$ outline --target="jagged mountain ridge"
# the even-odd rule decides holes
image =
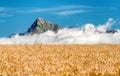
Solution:
[[[28,34],[38,34],[43,33],[49,30],[53,31],[53,32],[57,33],[59,29],[62,29],[62,27],[57,24],[52,24],[52,23],[41,18],[37,18],[28,30],[24,33],[19,33],[18,35],[22,36]],[[116,30],[106,30],[106,33],[115,33],[119,31]],[[9,37],[15,36],[17,34],[11,34]],[[70,29],[72,28],[76,28],[78,27],[74,27],[70,26],[71,27],[67,27]]]
[[[53,31],[53,32],[57,33],[59,29],[62,29],[62,27],[57,24],[52,24],[52,23],[41,18],[37,18],[28,30],[24,33],[19,33],[18,35],[22,36],[28,34],[38,34],[43,33],[49,30]],[[12,34],[8,37],[11,37],[17,35],[13,33],[14,34]]]
[[[62,28],[62,27],[56,24],[52,24],[52,23],[41,18],[36,19],[35,21],[28,30],[27,33],[35,34],[35,33],[39,34],[40,33],[47,32],[45,31],[51,30],[55,32],[59,32],[57,31]]]

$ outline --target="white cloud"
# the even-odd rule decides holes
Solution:
[[[15,8],[5,7],[0,7],[0,12],[7,12],[15,10],[13,9]]]
[[[72,10],[76,10],[75,11],[74,13],[79,13],[83,11],[90,12],[86,10],[95,10],[93,11],[98,10],[104,10],[113,9],[113,10],[118,8],[112,7],[107,7],[109,8],[105,7],[96,7],[84,5],[62,5],[64,6],[60,6],[45,8],[37,8],[39,7],[35,8],[36,7],[28,8],[24,7],[26,8],[18,8],[4,7],[0,7],[0,13],[13,13],[11,14],[20,13],[39,13],[48,12],[46,13],[53,12],[59,12],[58,15],[60,15],[61,14],[62,16],[62,12],[64,15],[65,12],[68,13],[66,10],[71,10],[70,13],[71,11],[71,15],[72,14]]]
[[[101,32],[105,32],[107,30],[105,29],[110,29],[112,27],[110,26],[117,22],[113,21],[112,17],[111,19],[110,17],[107,22],[103,25],[99,25],[97,28],[97,30]]]
[[[5,7],[0,7],[0,17],[11,17],[15,15],[13,15],[14,9],[15,8]]]
[[[0,38],[0,44],[120,44],[120,30],[117,31],[119,32],[113,33],[99,32],[101,31],[97,30],[99,28],[94,26],[96,25],[91,24],[84,24],[86,25],[82,28],[70,28],[72,29],[66,28],[62,29],[57,32],[59,33],[55,33],[52,31],[48,31],[44,33],[40,34],[29,35],[19,36],[18,34],[14,36],[11,38]],[[108,24],[110,24],[109,26],[111,26],[112,23],[110,22],[114,20],[110,19],[109,19],[107,23],[101,26],[108,26]]]
[[[91,6],[87,6],[77,5],[67,5],[65,6],[54,7],[48,8],[37,8],[25,10],[18,10],[15,12],[20,13],[34,13],[47,12],[52,12],[65,10],[74,9],[87,8],[95,8]]]
[[[0,13],[0,17],[11,17],[15,15],[12,14]]]
[[[66,16],[64,15],[69,15],[74,14],[86,12],[91,12],[87,10],[64,10],[66,11],[61,11],[56,13],[56,14]]]

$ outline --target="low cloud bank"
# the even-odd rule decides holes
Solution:
[[[0,44],[120,44],[120,30],[114,30],[117,32],[111,33],[113,32],[109,33],[105,32],[116,22],[111,18],[103,25],[100,25],[96,26],[92,24],[85,24],[84,27],[78,28],[65,28],[60,30],[56,33],[55,33],[52,31],[48,30],[47,32],[39,34],[29,35],[20,36],[17,34],[14,36],[10,38],[0,38]]]

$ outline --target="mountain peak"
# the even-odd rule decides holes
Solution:
[[[42,18],[37,18],[37,20],[45,20]]]
[[[45,32],[49,30],[56,32],[60,29],[62,28],[60,26],[56,24],[52,24],[51,22],[47,21],[42,18],[37,18],[28,30],[27,33],[31,33],[32,34],[37,33],[41,33]]]
[[[37,18],[36,21],[41,23],[44,24],[45,22],[46,21],[42,18]]]

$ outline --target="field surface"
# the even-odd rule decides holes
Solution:
[[[120,76],[120,45],[0,45],[0,76]]]

